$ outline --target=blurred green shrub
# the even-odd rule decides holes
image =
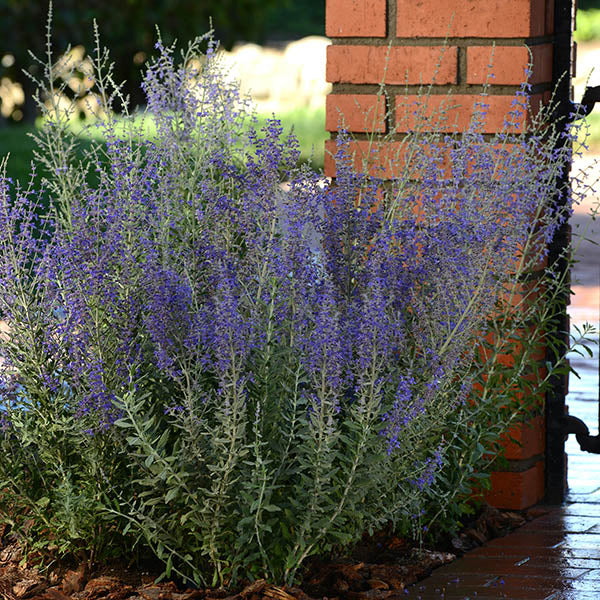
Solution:
[[[291,2],[291,0],[281,0],[277,5],[272,7],[267,13],[265,20],[265,39],[270,41],[283,40],[293,40],[312,35],[325,36],[325,0],[303,0]]]
[[[273,0],[215,0],[199,2],[192,0],[93,0],[53,0],[53,45],[60,53],[68,44],[84,46],[89,53],[93,48],[90,23],[95,19],[103,24],[102,45],[111,48],[111,56],[115,63],[113,76],[116,81],[125,81],[124,92],[130,95],[130,106],[137,106],[145,101],[140,87],[141,79],[140,70],[147,55],[152,52],[155,38],[155,22],[165,29],[164,42],[169,45],[175,38],[190,39],[207,29],[211,17],[216,37],[228,49],[238,40],[259,41],[264,37],[266,16],[274,14],[273,8],[289,5],[289,1]],[[23,119],[32,124],[36,115],[36,106],[32,97],[35,86],[21,71],[25,70],[37,77],[43,76],[42,67],[31,58],[29,49],[37,56],[46,56],[46,41],[43,35],[47,23],[48,3],[42,1],[0,0],[0,77],[7,77],[23,86],[26,104],[22,107]]]
[[[592,41],[596,40],[600,41],[600,8],[591,8],[588,10],[578,10],[576,18],[576,30],[574,33],[574,37],[575,41],[580,42]]]

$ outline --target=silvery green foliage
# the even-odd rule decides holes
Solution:
[[[227,584],[250,576],[292,582],[307,557],[347,547],[364,533],[391,523],[399,528],[417,519],[430,499],[448,452],[447,426],[469,429],[468,406],[475,346],[513,270],[516,250],[527,246],[532,260],[538,260],[564,214],[551,211],[557,177],[569,160],[568,151],[552,151],[552,134],[540,116],[530,137],[505,133],[489,142],[479,127],[487,107],[482,103],[469,130],[460,138],[414,131],[405,141],[412,155],[391,185],[355,171],[346,133],[339,132],[336,184],[324,183],[318,174],[297,166],[298,146],[274,118],[259,130],[246,101],[224,80],[213,40],[206,36],[191,44],[178,63],[173,49],[157,43],[158,56],[145,72],[146,115],[155,125],[154,133],[145,136],[138,114],[117,122],[110,111],[113,101],[125,102],[111,80],[106,54],[98,48],[93,76],[98,92],[98,124],[107,142],[78,163],[67,129],[67,117],[56,105],[46,110],[39,160],[47,178],[41,190],[22,190],[3,179],[0,196],[0,314],[11,329],[0,341],[3,428],[0,488],[5,498],[35,520],[28,538],[51,531],[62,538],[64,553],[81,549],[109,555],[128,551],[141,539],[166,565],[166,572],[203,584]],[[43,91],[52,101],[54,80],[50,51]],[[526,107],[526,85],[515,100],[513,122]]]

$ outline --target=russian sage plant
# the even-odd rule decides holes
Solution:
[[[0,316],[6,325],[0,338],[2,414],[0,469],[0,515],[38,549],[47,538],[65,554],[83,551],[98,557],[123,554],[143,545],[165,563],[165,572],[204,585],[233,585],[241,579],[265,577],[291,583],[309,556],[339,552],[368,532],[387,525],[401,529],[417,519],[443,481],[444,463],[454,456],[454,441],[471,426],[464,414],[475,378],[472,367],[477,343],[486,334],[487,320],[514,278],[516,254],[538,261],[563,214],[552,209],[556,183],[569,158],[567,151],[552,152],[552,126],[539,115],[529,136],[509,133],[517,114],[497,140],[487,140],[481,132],[482,103],[467,133],[447,137],[418,126],[406,139],[407,157],[390,183],[355,169],[347,134],[339,131],[334,183],[298,164],[298,143],[274,118],[260,129],[248,103],[222,74],[216,43],[208,35],[192,43],[177,62],[174,48],[156,42],[157,55],[145,73],[146,117],[155,124],[154,134],[145,133],[141,115],[131,114],[111,77],[107,56],[97,43],[93,73],[97,122],[106,142],[89,150],[81,162],[68,127],[69,114],[57,101],[57,80],[50,45],[38,99],[44,114],[37,165],[45,177],[41,189],[22,188],[3,177],[0,188]],[[527,110],[525,87],[516,99],[515,112]],[[117,121],[111,107],[122,102],[125,116]]]

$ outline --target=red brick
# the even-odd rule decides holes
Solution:
[[[501,509],[520,510],[530,507],[539,502],[545,496],[544,471],[544,461],[539,461],[531,468],[522,472],[494,472],[490,475],[492,488],[484,494],[485,500],[491,505]]]
[[[331,45],[327,49],[327,81],[334,83],[380,83],[385,80],[386,84],[417,84],[422,83],[457,84],[457,49],[453,47],[433,46],[394,46],[390,48],[382,46]],[[388,51],[389,59],[386,73],[385,68]],[[436,75],[437,64],[439,63],[439,69]]]
[[[331,131],[337,131],[343,120],[343,125],[348,131],[357,132],[385,132],[385,97],[372,94],[368,95],[338,94],[329,94],[326,99],[326,130]]]
[[[440,121],[434,118],[426,127],[423,122],[424,131],[465,131],[469,126],[473,113],[474,102],[483,102],[489,105],[480,130],[483,133],[493,133],[501,131],[509,112],[515,108],[511,105],[516,96],[499,96],[463,95],[452,95],[430,95],[426,100],[425,116],[429,116],[439,114],[442,108],[446,114],[446,119]],[[414,130],[418,124],[414,113],[417,107],[415,103],[420,101],[424,102],[426,98],[415,95],[396,96],[396,123],[399,131]],[[531,106],[535,109],[542,99],[542,94],[531,97]],[[519,121],[521,129],[512,126],[507,132],[516,133],[522,131],[522,125],[525,120],[525,115]]]
[[[547,0],[546,5],[545,27],[545,31],[546,35],[554,34],[554,20],[555,0]]]
[[[375,141],[371,144],[368,140],[350,141],[350,153],[354,154],[354,169],[358,172],[363,170],[363,157],[367,156],[370,149],[371,155],[369,174],[384,179],[398,178],[419,180],[422,176],[424,160],[420,157],[412,156],[412,161],[407,167],[406,158],[408,147],[400,142],[391,142],[384,143]],[[336,154],[337,148],[335,140],[326,140],[325,145],[325,163],[324,168],[326,176],[335,177],[336,173],[335,161],[332,155]],[[444,150],[440,167],[444,169],[446,177],[450,175],[450,161],[449,150],[443,146],[440,147]]]
[[[331,37],[386,37],[386,0],[326,0],[326,36]]]
[[[517,283],[511,282],[504,286],[504,290],[500,298],[502,305],[502,310],[505,311],[512,309],[511,314],[516,314],[517,311],[523,315],[531,312],[531,307],[537,300],[539,304],[539,299],[545,288],[541,285],[539,281],[524,283]]]
[[[545,420],[543,416],[537,416],[524,423],[517,423],[502,437],[501,443],[505,449],[505,457],[508,459],[526,459],[544,453],[545,447]]]
[[[552,64],[553,48],[552,44],[544,44],[530,47],[532,54],[531,58],[527,46],[471,46],[467,48],[467,84],[480,84],[486,81],[488,73],[495,75],[487,81],[492,84],[501,85],[520,85],[525,79],[525,69],[531,61],[532,65],[532,74],[528,82],[532,84],[552,81]]]
[[[398,176],[404,168],[404,150],[398,142],[383,144],[375,142],[371,145],[371,150],[382,149],[380,155],[372,155],[372,165],[369,171],[371,175],[384,178],[390,178],[394,176]],[[364,140],[350,142],[350,152],[354,154],[354,169],[358,172],[363,170],[363,158],[368,156],[370,144],[371,142]],[[337,148],[335,140],[327,140],[325,143],[325,150],[324,171],[326,176],[335,177],[336,173],[336,167],[334,158]],[[383,166],[385,170],[383,172],[377,166]]]
[[[530,341],[534,331],[524,331],[520,329],[514,331],[509,339],[503,338],[503,344],[500,346],[496,346],[496,336],[493,331],[486,334],[484,338],[488,344],[493,344],[498,349],[494,350],[481,346],[479,348],[479,355],[482,360],[490,360],[493,356],[494,351],[500,352],[496,357],[497,364],[508,367],[514,367],[517,358],[523,356],[524,347],[521,341],[525,338]],[[530,361],[536,361],[545,360],[545,349],[542,345],[540,340],[535,348],[530,351]],[[522,375],[522,379],[528,379],[531,381],[536,381],[532,375]]]
[[[397,0],[397,36],[406,38],[419,37],[463,37],[506,38],[540,36],[545,34],[545,15],[546,11],[545,0],[447,0],[443,2],[419,0]]]

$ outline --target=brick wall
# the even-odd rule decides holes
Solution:
[[[554,16],[554,0],[326,0],[326,35],[333,40],[327,54],[327,81],[334,85],[327,99],[326,128],[335,136],[340,110],[348,127],[357,139],[353,148],[359,160],[367,145],[368,131],[387,133],[393,125],[403,127],[396,108],[407,101],[412,102],[420,84],[434,84],[428,105],[434,106],[452,90],[454,107],[447,122],[449,128],[455,119],[459,126],[468,122],[473,101],[478,99],[487,75],[494,44],[491,87],[487,101],[490,105],[484,131],[492,133],[501,126],[530,58],[532,54],[533,72],[530,80],[535,101],[549,96],[552,83]],[[521,441],[521,445],[507,441],[509,465],[506,471],[494,473],[492,479],[493,488],[486,498],[497,507],[519,509],[533,505],[544,497],[544,418],[540,417],[513,429],[510,436]],[[331,155],[335,153],[335,139],[326,141],[325,174],[335,177],[335,165]],[[386,83],[388,98],[377,98],[378,83]],[[369,109],[373,117],[365,121],[364,114]],[[385,163],[386,152],[381,152],[379,160]]]

